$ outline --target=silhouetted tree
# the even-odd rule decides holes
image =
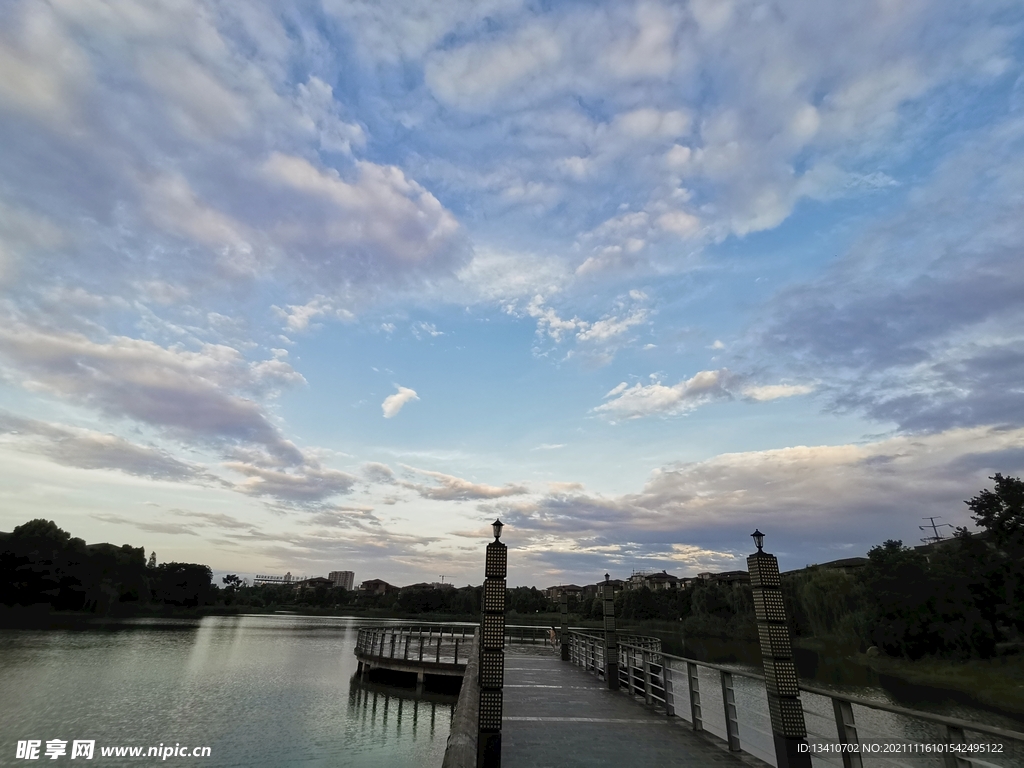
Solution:
[[[984,490],[977,496],[966,502],[976,523],[986,532],[987,543],[968,541],[969,537],[961,535],[965,550],[969,550],[972,560],[983,570],[986,597],[992,601],[992,619],[1015,627],[1018,632],[1024,632],[1024,481],[997,473],[991,478],[995,483],[994,490]]]
[[[200,564],[169,562],[157,566],[153,588],[153,599],[159,602],[181,606],[193,607],[208,603],[212,596],[212,571],[208,566]]]

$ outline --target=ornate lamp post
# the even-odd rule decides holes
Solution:
[[[478,768],[497,768],[501,761],[501,730],[503,703],[504,644],[505,626],[507,559],[507,547],[499,541],[503,526],[499,518],[491,525],[495,538],[486,548],[479,665],[480,679],[479,718],[477,764]]]
[[[764,534],[757,530],[751,535],[758,550],[747,559],[753,594],[754,605],[764,669],[766,687],[778,768],[811,768],[810,754],[799,750],[799,745],[806,744],[806,728],[802,706],[799,696],[795,666],[792,659],[792,646],[784,606],[777,558],[762,550]]]

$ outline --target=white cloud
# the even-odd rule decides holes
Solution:
[[[418,0],[397,0],[384,6],[374,0],[326,0],[324,7],[327,13],[350,24],[359,32],[353,35],[353,41],[362,56],[369,60],[395,62],[404,58],[417,59],[433,48],[449,33],[474,29],[486,20],[498,20],[517,11],[523,5],[522,0],[452,0],[442,3],[423,3]]]
[[[339,115],[339,105],[333,94],[333,88],[318,77],[311,75],[307,82],[298,86],[297,103],[316,134],[320,148],[326,151],[350,155],[354,147],[361,148],[366,144],[366,136],[361,126],[343,121]]]
[[[699,217],[681,210],[676,210],[665,213],[658,217],[657,222],[658,226],[665,230],[681,237],[689,237],[698,233],[701,223]]]
[[[691,116],[683,110],[666,111],[645,107],[616,115],[611,125],[613,130],[633,140],[656,139],[674,139],[688,132],[691,124]]]
[[[529,490],[523,485],[510,483],[503,486],[495,486],[477,483],[451,475],[402,465],[405,470],[434,479],[437,484],[432,486],[417,483],[403,482],[402,485],[415,491],[425,498],[431,499],[455,501],[494,499],[509,496],[525,494]]]
[[[607,317],[585,325],[576,335],[577,340],[584,342],[606,342],[622,336],[632,328],[645,322],[649,315],[648,310],[639,309],[624,317]]]
[[[489,105],[502,94],[514,88],[522,88],[532,80],[545,74],[557,65],[562,55],[562,44],[558,37],[542,24],[527,26],[520,30],[510,39],[502,41],[494,40],[468,44],[456,49],[437,52],[429,57],[424,68],[425,81],[440,100],[467,109],[475,109]]]
[[[624,381],[605,395],[613,399],[591,410],[611,418],[633,419],[655,415],[678,415],[713,400],[731,397],[727,386],[733,376],[725,369],[714,371],[701,371],[689,379],[672,386],[666,386],[658,382],[647,385],[636,384],[629,388]]]
[[[483,246],[477,246],[470,261],[461,268],[457,274],[458,283],[467,289],[466,300],[471,302],[484,301],[506,302],[518,299],[556,293],[570,280],[571,273],[563,259],[552,255],[547,256],[528,252],[514,252]]]
[[[92,73],[87,56],[61,26],[50,8],[26,3],[19,8],[9,7],[5,15],[5,27],[15,33],[11,37],[0,41],[0,103],[45,122],[59,130],[69,130],[80,93],[89,85]]]
[[[219,252],[218,262],[232,275],[252,275],[257,272],[258,258],[251,243],[253,236],[242,223],[200,201],[183,175],[175,173],[162,176],[142,185],[145,210],[155,224],[166,231],[195,241]]]
[[[459,230],[458,222],[430,193],[394,166],[381,166],[363,161],[356,162],[357,179],[349,183],[333,168],[318,168],[304,158],[273,152],[263,166],[263,173],[268,180],[304,197],[320,220],[314,225],[307,221],[299,225],[281,221],[273,227],[274,235],[295,248],[308,249],[307,258],[327,247],[338,246],[359,251],[368,248],[387,264],[399,270],[422,268],[433,263],[451,261],[456,245],[453,241]],[[379,265],[374,265],[376,274],[380,275]],[[325,261],[324,267],[331,267],[330,261]]]
[[[288,331],[297,332],[306,330],[314,320],[323,317],[331,317],[343,320],[353,320],[354,314],[350,311],[343,308],[336,307],[333,300],[319,294],[303,305],[290,305],[284,309],[274,306],[270,307],[284,322]]]
[[[405,404],[413,400],[419,400],[417,393],[413,390],[409,388],[395,385],[398,391],[394,394],[386,397],[382,404],[383,417],[389,419],[397,415],[401,410]]]
[[[419,321],[411,326],[411,332],[415,338],[420,339],[424,336],[435,337],[433,338],[444,335],[443,331],[438,330],[434,324],[423,321]]]
[[[742,395],[756,401],[761,402],[807,394],[814,391],[815,387],[812,385],[798,385],[777,384],[773,385],[752,386],[741,389]]]

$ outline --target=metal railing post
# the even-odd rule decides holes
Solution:
[[[673,676],[673,670],[668,664],[668,660],[663,658],[662,665],[662,672],[664,689],[666,713],[669,718],[675,716],[675,698]]]
[[[695,731],[703,731],[698,670],[697,664],[691,662],[687,662],[687,673],[690,703],[692,727]]]
[[[947,745],[958,744],[964,744],[966,740],[963,729],[955,726],[944,725],[944,740]],[[946,752],[944,756],[944,768],[972,768],[972,763],[968,760],[961,758],[955,752]]]
[[[724,712],[729,747],[730,751],[741,751],[739,736],[738,718],[731,672],[720,671]]]
[[[832,700],[839,743],[853,746],[852,750],[842,752],[843,768],[862,768],[863,764],[861,756],[859,752],[854,751],[859,743],[858,735],[851,703],[847,701],[833,697]]]
[[[653,704],[651,676],[651,666],[649,658],[648,651],[644,650],[642,653],[642,668],[644,688],[645,703],[649,705]]]

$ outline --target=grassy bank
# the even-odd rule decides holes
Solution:
[[[870,657],[859,652],[854,657],[858,662],[870,667],[880,674],[889,675],[913,684],[962,692],[986,706],[1001,710],[1006,710],[1024,716],[1024,656],[1007,656],[984,660],[976,659],[960,662],[937,659],[924,659],[913,661],[888,657]]]

